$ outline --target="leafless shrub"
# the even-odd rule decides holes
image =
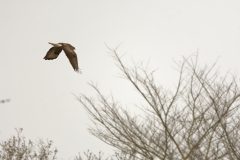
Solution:
[[[84,152],[84,154],[87,160],[99,160],[103,159],[103,153],[101,152],[98,153],[98,155],[94,154],[88,150],[87,152]],[[73,159],[75,160],[84,160],[80,154],[78,156]],[[107,158],[105,159],[107,160]]]
[[[124,153],[120,151],[121,152],[115,152],[115,154],[108,157],[104,158],[103,157],[104,154],[101,152],[97,153],[99,154],[97,155],[93,153],[88,150],[87,152],[84,152],[84,156],[86,159],[87,160],[104,160],[102,159],[107,160],[136,160],[135,155],[134,157],[135,153],[130,154],[132,155],[126,154]],[[84,160],[84,159],[80,154],[73,160]]]
[[[0,159],[3,160],[52,160],[56,159],[57,149],[53,150],[51,149],[52,141],[47,141],[47,143],[43,142],[44,141],[40,139],[35,145],[30,139],[28,143],[26,143],[25,138],[25,137],[21,135],[21,134],[23,130],[21,127],[20,129],[16,129],[17,133],[17,136],[13,136],[7,140],[0,143],[1,148],[0,153]]]

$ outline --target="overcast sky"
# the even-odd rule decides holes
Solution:
[[[40,138],[52,140],[59,151],[58,159],[73,159],[78,153],[90,149],[95,152],[103,151],[110,155],[112,149],[102,142],[88,133],[87,128],[91,123],[85,111],[73,94],[79,95],[81,93],[94,97],[95,93],[87,83],[91,81],[98,84],[99,88],[108,96],[111,91],[118,101],[130,105],[138,100],[139,96],[128,82],[117,77],[119,72],[104,43],[113,48],[123,42],[119,50],[120,55],[126,53],[123,61],[131,66],[131,57],[135,61],[146,61],[150,60],[151,68],[157,68],[158,81],[165,85],[171,86],[178,74],[173,68],[174,64],[173,59],[177,61],[182,60],[182,56],[188,56],[198,51],[201,64],[211,64],[219,57],[218,65],[223,73],[229,69],[239,72],[240,66],[240,0],[123,0],[23,0],[19,1],[7,0],[0,0],[0,44],[1,48],[0,59],[0,100],[11,98],[10,102],[0,105],[0,140],[4,140],[15,133],[14,128],[22,127],[24,136],[33,140]],[[63,51],[56,60],[46,62],[43,58],[50,47],[49,42],[64,42],[72,44],[76,49],[79,66],[83,73],[79,74],[74,72]]]

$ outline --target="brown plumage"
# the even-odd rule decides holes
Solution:
[[[65,43],[60,43],[54,44],[56,43],[50,43],[49,41],[49,44],[53,45],[53,47],[49,49],[49,50],[44,58],[46,60],[51,60],[56,59],[61,52],[63,50],[68,58],[72,66],[75,71],[81,73],[81,72],[78,66],[78,62],[77,55],[74,51],[75,49],[72,45]]]

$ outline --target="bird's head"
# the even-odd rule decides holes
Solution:
[[[55,47],[61,47],[62,45],[58,43],[53,43],[49,42],[49,44],[53,45]]]

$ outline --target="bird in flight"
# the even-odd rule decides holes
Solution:
[[[0,100],[0,103],[10,102],[10,99],[6,99],[4,100]]]
[[[51,43],[49,42],[53,47],[49,49],[49,50],[44,58],[46,60],[52,60],[57,58],[61,52],[63,50],[68,58],[74,70],[75,71],[79,73],[82,73],[79,68],[78,66],[78,62],[77,55],[74,51],[75,49],[76,48],[71,45],[67,43]]]

